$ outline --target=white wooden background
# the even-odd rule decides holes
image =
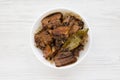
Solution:
[[[0,0],[0,80],[120,80],[120,0],[68,0]],[[29,39],[30,41],[30,31],[32,26],[34,22],[39,16],[41,13],[49,9],[54,8],[58,8],[60,7],[64,7],[70,9],[74,9],[74,11],[78,11],[82,13],[86,18],[90,26],[92,33],[92,42],[91,47],[88,52],[88,54],[82,62],[78,65],[72,68],[64,70],[58,70],[52,69],[42,64],[36,57],[33,53],[30,44]]]

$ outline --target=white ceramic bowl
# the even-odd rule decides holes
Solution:
[[[37,31],[41,29],[42,29],[41,24],[41,20],[48,15],[52,13],[59,12],[64,13],[62,14],[67,13],[71,13],[77,15],[77,18],[79,15],[84,22],[85,23],[84,27],[88,27],[89,28],[87,22],[86,21],[83,17],[84,16],[81,16],[82,15],[78,13],[67,9],[54,9],[49,11],[48,11],[44,13],[43,12],[43,16],[42,14],[34,24],[31,31],[30,38],[31,47],[32,47],[34,53],[41,62],[46,65],[53,68],[58,69],[64,69],[72,67],[80,63],[80,61],[82,61],[85,56],[86,56],[90,41],[90,29],[89,29],[88,36],[88,41],[86,45],[85,46],[83,51],[80,51],[80,56],[78,58],[77,62],[76,62],[72,64],[61,67],[56,67],[55,64],[52,63],[52,64],[43,57],[43,55],[42,51],[35,46],[34,37],[34,35],[36,32]]]

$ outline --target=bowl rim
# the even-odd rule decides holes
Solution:
[[[87,21],[83,15],[79,12],[76,11],[72,9],[62,8],[53,8],[55,9],[50,9],[46,11],[42,12],[43,13],[39,15],[39,16],[34,22],[31,29],[30,34],[30,45],[34,54],[41,63],[45,64],[45,65],[50,67],[54,69],[65,69],[72,68],[72,67],[77,65],[87,56],[89,48],[90,48],[91,40],[91,32],[90,34],[91,30]],[[88,38],[89,38],[87,43],[87,47],[84,49],[87,49],[82,51],[84,51],[83,55],[84,54],[81,58],[79,55],[80,59],[75,62],[75,63],[68,65],[60,67],[52,66],[54,65],[49,65],[40,59],[39,55],[37,54],[34,48],[38,48],[34,46],[36,45],[32,45],[34,44],[32,40],[33,40],[33,35],[34,37],[33,33],[33,29],[38,21],[40,21],[41,18],[41,21],[44,17],[52,13],[54,13],[58,11],[60,12],[60,10],[66,10],[74,13],[80,16],[84,22],[87,27],[88,28],[89,28],[88,36],[89,34]]]

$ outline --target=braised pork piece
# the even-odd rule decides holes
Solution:
[[[87,35],[88,29],[89,28],[84,28],[84,22],[80,19],[76,18],[76,17],[69,14],[66,15],[68,16],[64,16],[61,12],[58,12],[51,14],[42,19],[41,24],[42,22],[42,30],[41,30],[34,35],[34,39],[37,47],[43,51],[43,55],[47,60],[54,61],[57,68],[58,67],[59,67],[71,64],[77,61],[77,57],[79,57],[79,55],[80,51],[84,49],[85,43],[86,43],[88,34]]]

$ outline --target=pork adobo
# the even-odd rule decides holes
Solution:
[[[84,22],[80,19],[72,15],[68,14],[64,15],[60,12],[56,12],[56,13],[51,14],[42,19],[41,24],[42,22],[42,30],[41,30],[35,34],[34,39],[37,47],[43,51],[43,55],[46,59],[54,62],[57,68],[58,67],[59,67],[71,64],[77,61],[77,59],[81,50],[84,50],[84,47],[87,40],[88,34],[88,28],[85,28],[84,26]]]

